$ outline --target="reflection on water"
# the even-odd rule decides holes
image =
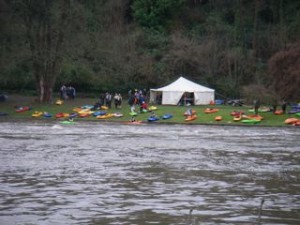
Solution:
[[[258,209],[263,198],[265,200],[262,208],[260,224],[300,224],[300,180],[299,129],[239,127],[160,125],[132,125],[93,123],[79,123],[75,125],[12,123],[1,123],[0,140],[1,145],[0,156],[0,224],[120,224],[258,224]]]

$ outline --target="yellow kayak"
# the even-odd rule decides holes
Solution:
[[[39,117],[43,115],[43,112],[37,111],[35,111],[32,115],[32,117]]]

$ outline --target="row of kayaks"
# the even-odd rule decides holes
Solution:
[[[69,113],[62,113],[64,112],[57,113],[54,115],[51,114],[47,112],[34,111],[36,112],[32,113],[32,117],[44,117],[48,118],[52,117],[59,118],[73,118],[77,117],[84,118],[92,115],[97,118],[100,119],[105,119],[115,117],[121,117],[124,115],[122,114],[117,112],[115,113],[96,113],[96,112],[92,114],[86,113],[75,113],[77,112]]]

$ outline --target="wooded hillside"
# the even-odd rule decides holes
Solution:
[[[125,93],[132,88],[156,88],[176,79],[180,75],[206,86],[216,89],[217,96],[233,98],[264,95],[267,101],[271,101],[275,98],[300,100],[300,2],[296,0],[153,0],[62,0],[58,1],[46,0],[0,0],[0,41],[1,45],[0,62],[0,90],[36,90],[41,101],[48,101],[53,92],[57,92],[61,84],[72,84],[78,91],[99,93],[103,91],[116,91]]]

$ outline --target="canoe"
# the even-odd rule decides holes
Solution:
[[[169,113],[165,114],[162,116],[162,119],[167,120],[165,119],[170,119],[174,116],[171,114],[167,114]]]
[[[222,116],[216,116],[215,119],[215,121],[221,121],[223,119]]]
[[[158,121],[160,119],[156,116],[150,116],[147,120],[150,122]]]
[[[300,117],[300,113],[296,113],[295,116]]]
[[[300,120],[296,118],[288,118],[283,122],[286,124],[293,124],[299,122]]]
[[[114,115],[110,113],[108,113],[108,114],[96,116],[97,119],[108,119],[113,117]]]
[[[207,108],[203,111],[208,114],[209,113],[215,113],[219,111],[219,109],[213,108]]]
[[[24,112],[30,110],[30,107],[28,106],[22,106],[24,107],[20,107],[16,109],[16,112],[19,113]]]
[[[43,112],[37,111],[35,111],[32,115],[32,117],[39,117],[43,115]]]
[[[185,121],[191,121],[197,119],[197,115],[190,115],[192,116],[187,116],[185,119]]]

